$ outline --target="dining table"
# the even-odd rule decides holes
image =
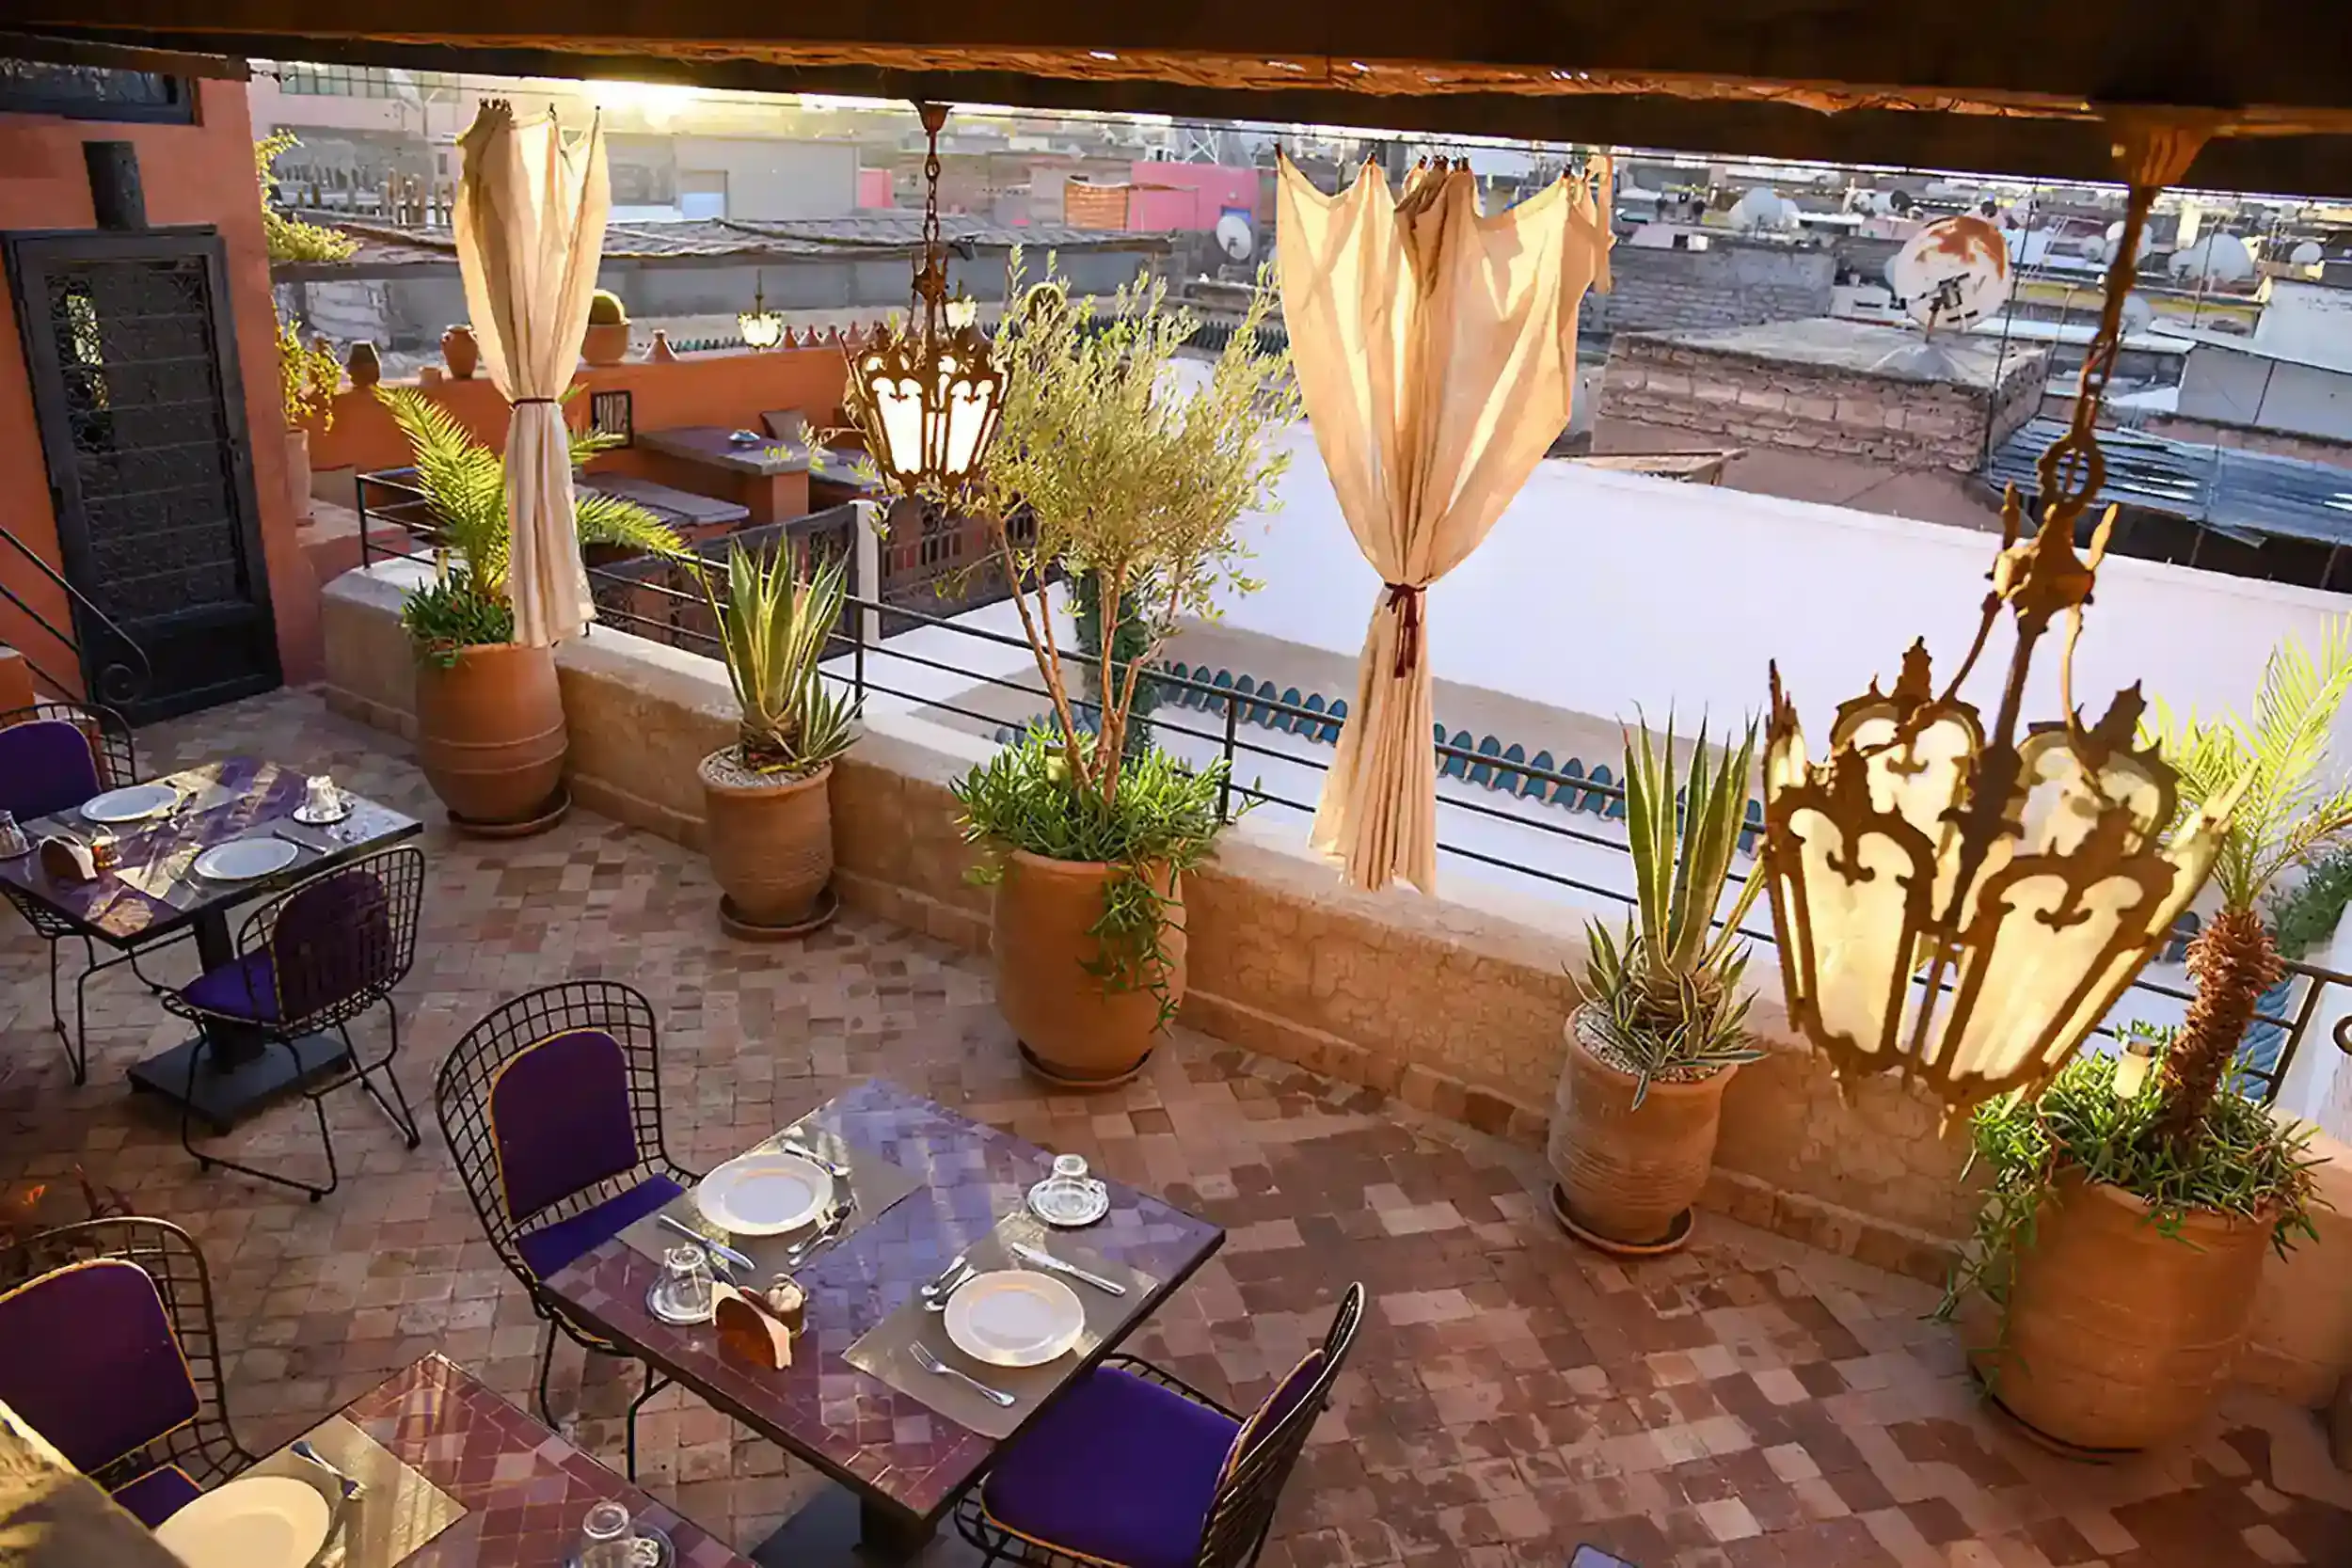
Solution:
[[[853,1202],[848,1226],[832,1242],[801,1241],[806,1254],[782,1268],[776,1247],[792,1237],[731,1238],[755,1268],[718,1264],[754,1291],[786,1271],[805,1296],[804,1318],[780,1370],[760,1366],[723,1346],[710,1323],[674,1324],[656,1314],[652,1292],[681,1225],[725,1243],[691,1192],[546,1277],[542,1286],[583,1324],[833,1481],[753,1554],[756,1562],[816,1568],[913,1560],[935,1536],[940,1520],[1000,1451],[1145,1321],[1223,1244],[1222,1228],[1118,1180],[1105,1181],[1106,1211],[1083,1228],[1049,1227],[1028,1211],[1029,1189],[1053,1171],[1049,1152],[882,1080],[869,1080],[817,1106],[755,1148],[798,1148],[841,1172]],[[1095,1278],[1071,1284],[1084,1312],[1084,1330],[1069,1350],[1043,1365],[1012,1370],[966,1356],[946,1335],[944,1313],[926,1311],[925,1291],[961,1259],[980,1270],[1076,1268]],[[1009,1398],[1008,1405],[974,1393],[975,1382]]]
[[[437,1353],[416,1362],[243,1473],[298,1478],[319,1487],[332,1503],[346,1479],[356,1484],[314,1568],[570,1568],[591,1506],[616,1502],[634,1526],[659,1531],[671,1544],[665,1568],[754,1568],[725,1543],[649,1496]]]
[[[229,922],[237,908],[422,832],[420,819],[346,791],[350,813],[333,823],[308,825],[294,816],[305,800],[309,779],[302,768],[253,757],[228,757],[147,780],[173,790],[173,804],[154,816],[110,826],[117,861],[86,881],[53,875],[38,851],[0,861],[0,878],[95,942],[130,951],[192,928],[200,964],[207,972],[237,958]],[[136,1063],[129,1072],[133,1086],[190,1109],[220,1133],[282,1091],[344,1067],[349,1050],[338,1032],[303,1037],[290,1051],[269,1050],[256,1032],[229,1020],[209,1021],[193,1037]],[[197,864],[208,849],[258,837],[281,840],[295,851],[288,865],[262,877],[234,879],[205,875]],[[86,844],[101,828],[83,814],[85,805],[20,824],[29,841],[54,836]]]

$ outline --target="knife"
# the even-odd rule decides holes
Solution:
[[[656,1214],[658,1224],[704,1247],[723,1263],[752,1273],[756,1273],[756,1264],[745,1254],[691,1227],[666,1212]]]
[[[1068,1276],[1114,1295],[1125,1295],[1126,1286],[1084,1270],[1025,1243],[1010,1243],[1009,1250],[1021,1259],[1041,1267]]]

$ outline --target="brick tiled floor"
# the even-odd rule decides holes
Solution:
[[[509,993],[566,974],[612,974],[645,990],[662,1017],[672,1149],[691,1165],[717,1162],[850,1083],[879,1073],[1052,1148],[1073,1150],[1230,1227],[1231,1242],[1134,1345],[1232,1402],[1256,1400],[1322,1330],[1340,1285],[1361,1278],[1376,1298],[1350,1370],[1292,1486],[1265,1567],[1562,1564],[1586,1540],[1649,1568],[2155,1568],[2352,1560],[2352,1481],[2328,1466],[2315,1424],[2302,1413],[2241,1397],[2190,1447],[2114,1468],[2077,1467],[2026,1445],[1978,1407],[1950,1334],[1921,1320],[1930,1291],[1708,1215],[1692,1250],[1669,1260],[1621,1268],[1562,1240],[1543,1211],[1539,1170],[1524,1152],[1207,1039],[1180,1037],[1140,1082],[1101,1099],[1046,1094],[1005,1060],[966,1060],[931,1046],[941,1014],[989,1001],[983,963],[868,919],[849,916],[804,947],[755,948],[722,937],[701,857],[583,813],[542,839],[489,845],[428,834],[432,878],[418,970],[401,994],[408,1095],[427,1103],[433,1065],[467,1024]],[[411,1153],[356,1092],[333,1101],[346,1186],[321,1205],[236,1177],[199,1176],[158,1110],[126,1091],[123,1069],[179,1033],[133,983],[95,986],[92,1084],[73,1089],[47,1024],[40,946],[11,919],[0,936],[0,1184],[87,1171],[198,1234],[215,1274],[235,1417],[250,1447],[268,1448],[435,1348],[516,1399],[529,1398],[536,1323],[485,1243],[436,1135]],[[761,1540],[814,1483],[771,1448],[681,1395],[661,1395],[642,1420],[645,1481],[683,1511],[746,1547]],[[330,716],[310,697],[280,693],[143,736],[153,763],[246,752],[303,765],[422,813],[431,800],[396,742]],[[559,1351],[556,1408],[581,1411],[577,1437],[617,1463],[629,1373]],[[283,1106],[234,1135],[246,1149],[279,1159],[316,1158],[305,1111]]]

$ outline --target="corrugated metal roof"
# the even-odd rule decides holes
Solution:
[[[783,220],[707,219],[651,222],[609,223],[602,254],[609,260],[692,265],[913,259],[920,249],[922,219],[919,214],[866,213],[834,217]],[[281,281],[382,276],[455,265],[453,235],[447,228],[396,225],[313,214],[298,214],[342,231],[359,245],[347,261],[278,263],[272,275]],[[1115,250],[1164,255],[1174,247],[1172,234],[1078,229],[1054,223],[1016,227],[943,214],[942,240],[963,254],[1020,246],[1065,252]]]
[[[2116,503],[2176,516],[2251,545],[2270,537],[2306,540],[2332,546],[2352,545],[2352,470],[2327,464],[2172,439],[2134,431],[2102,427],[2097,435],[2106,464],[2106,479],[2093,506]],[[2069,427],[2054,418],[2029,420],[1996,450],[1982,473],[1996,488],[2014,483],[2024,495],[2039,493],[2038,459]]]

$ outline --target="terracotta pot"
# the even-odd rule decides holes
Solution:
[[[646,357],[649,362],[661,363],[675,363],[678,357],[667,336],[666,329],[655,328]]]
[[[530,822],[548,805],[561,782],[568,741],[551,648],[501,644],[464,648],[452,668],[420,659],[416,685],[419,763],[433,788],[453,816],[483,825]]]
[[[830,762],[808,778],[769,778],[741,768],[731,747],[704,757],[698,770],[706,805],[706,847],[711,865],[737,919],[750,926],[792,927],[809,921],[833,873],[834,862],[828,784],[833,770]]]
[[[295,523],[299,526],[310,520],[313,503],[310,486],[312,473],[310,456],[310,432],[306,429],[295,428],[286,430],[286,454],[289,499]]]
[[[1098,958],[1100,942],[1089,932],[1103,915],[1105,888],[1116,869],[1107,863],[1060,862],[1016,850],[1009,854],[994,899],[993,939],[997,1003],[1034,1069],[1054,1081],[1080,1085],[1121,1083],[1138,1070],[1159,1041],[1160,998],[1151,986],[1109,991],[1085,966]],[[1181,1000],[1184,980],[1184,909],[1180,901],[1168,911],[1169,925],[1164,936],[1166,990]],[[1175,878],[1163,867],[1154,879],[1163,895],[1182,898]]]
[[[625,321],[616,323],[591,324],[586,328],[581,348],[581,357],[591,365],[603,366],[620,363],[625,359],[630,345],[630,324]]]
[[[440,339],[440,347],[449,374],[453,379],[465,380],[472,378],[479,366],[479,345],[468,324],[453,324],[446,328]]]
[[[2068,1173],[2044,1196],[2036,1214],[2034,1241],[2017,1256],[2004,1345],[1975,1351],[1971,1359],[1995,1399],[2034,1431],[2077,1449],[2127,1450],[2157,1446],[2182,1435],[2201,1419],[2221,1389],[2247,1332],[2271,1230],[2269,1221],[2196,1211],[2184,1218],[2175,1240],[2149,1222],[2149,1204],[2122,1189]]]
[[[1666,1243],[1707,1183],[1717,1140],[1723,1094],[1737,1068],[1727,1068],[1702,1081],[1683,1083],[1654,1079],[1638,1109],[1633,1102],[1638,1080],[1596,1055],[1589,1042],[1599,1022],[1591,1009],[1580,1008],[1563,1028],[1568,1045],[1548,1140],[1549,1159],[1569,1216],[1595,1238],[1633,1249]]]

